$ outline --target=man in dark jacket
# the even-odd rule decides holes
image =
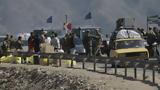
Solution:
[[[22,46],[23,45],[22,38],[23,37],[19,36],[17,41],[16,42],[15,46],[16,50],[22,50],[23,49]]]
[[[35,38],[33,32],[32,33],[31,31],[30,36],[28,39],[28,51],[30,52],[34,52],[34,50]]]
[[[35,35],[34,42],[34,48],[35,52],[39,52],[40,50],[40,45],[41,41],[38,35]]]

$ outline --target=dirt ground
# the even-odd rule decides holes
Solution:
[[[0,64],[0,90],[160,90],[157,86],[150,86],[152,85],[139,81],[130,79],[125,79],[121,77],[115,76],[114,75],[102,74],[85,70],[79,69],[75,69],[60,67],[47,66],[33,65],[13,64]],[[157,73],[156,77],[156,81],[160,81],[160,77]],[[123,72],[122,70],[117,73],[121,73],[120,74]],[[131,75],[129,70],[129,73],[127,74]],[[109,70],[110,72],[114,70]]]

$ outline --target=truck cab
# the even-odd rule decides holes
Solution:
[[[98,39],[102,39],[101,34],[101,28],[100,27],[88,26],[84,26],[82,27],[73,28],[72,30],[72,33],[74,33],[81,39],[83,43],[82,43],[84,47],[83,48],[85,49],[85,53],[88,55],[92,55],[91,56],[95,54],[95,52],[99,49],[97,48],[98,46],[97,42],[98,44]],[[92,46],[91,44],[92,42]],[[92,51],[91,49],[92,47]]]
[[[87,32],[89,32],[91,36],[95,36],[99,35],[100,32],[101,34],[101,28],[99,27],[87,26],[83,26],[85,27],[77,27],[72,29],[72,32],[77,34],[77,36],[81,38],[83,40],[84,39]]]

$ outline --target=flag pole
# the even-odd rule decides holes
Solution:
[[[65,23],[69,22],[68,21],[68,15],[66,13],[65,17],[66,21]]]
[[[147,17],[147,33],[148,31],[149,26],[148,23],[148,15]]]
[[[68,16],[69,15],[65,14],[65,21],[63,26],[66,33],[68,33],[64,26],[68,23]]]

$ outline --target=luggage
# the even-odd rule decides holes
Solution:
[[[141,38],[141,35],[137,32],[133,30],[129,30],[123,29],[119,31],[116,36],[116,39],[121,39],[134,38]]]

